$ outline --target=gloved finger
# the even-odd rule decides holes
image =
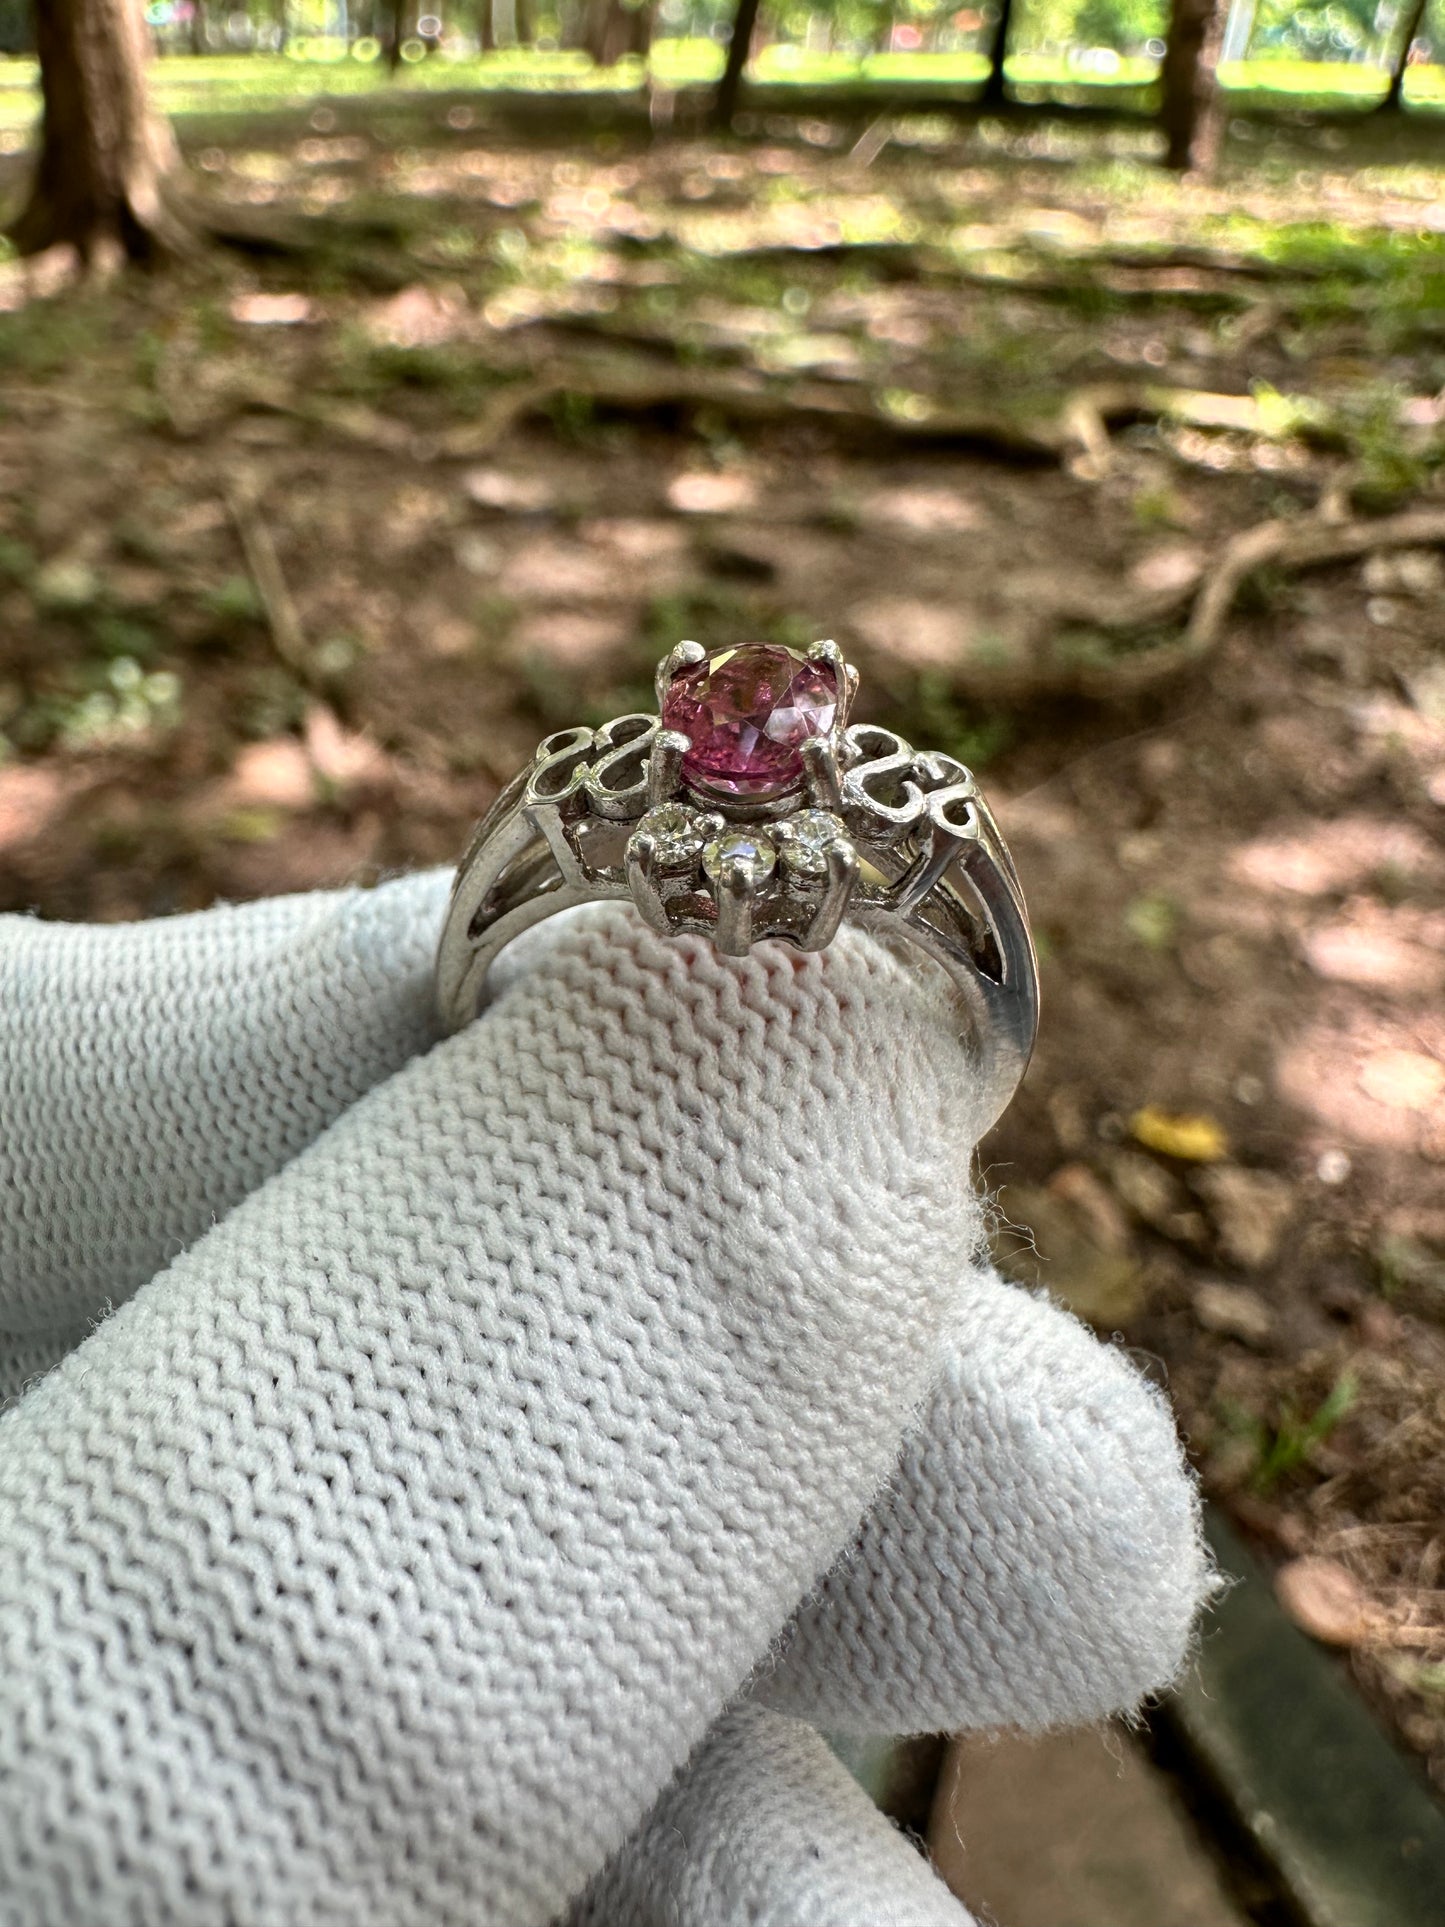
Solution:
[[[1090,1721],[1131,1708],[1172,1681],[1185,1663],[1197,1615],[1216,1584],[1201,1534],[1199,1500],[1166,1401],[1120,1350],[1102,1344],[1064,1310],[981,1269],[956,1302],[944,1369],[924,1415],[905,1443],[894,1479],[864,1520],[856,1540],[795,1619],[780,1659],[755,1682],[760,1699],[839,1732],[906,1733],[1008,1725],[1029,1730]]]
[[[737,1709],[719,1721],[688,1768],[566,1919],[565,1927],[967,1927],[971,1918],[913,1846],[886,1820],[812,1727],[753,1705]]]
[[[377,888],[289,897],[128,926],[57,926],[22,917],[0,917],[0,1269],[0,1349],[57,1355],[108,1304],[118,1303],[305,1145],[355,1099],[436,1040],[431,964],[451,873],[437,871]]]
[[[535,1927],[554,1918],[637,1825],[854,1526],[936,1376],[947,1305],[978,1238],[966,1164],[978,1108],[954,1008],[937,980],[853,931],[806,959],[769,946],[733,962],[697,940],[660,941],[627,909],[582,918],[488,1014],[366,1096],[0,1417],[0,1887],[28,1927],[246,1927],[277,1920],[414,1927]]]

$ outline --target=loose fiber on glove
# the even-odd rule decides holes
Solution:
[[[945,1314],[978,1237],[965,1166],[974,1121],[951,1009],[878,947],[853,936],[806,960],[770,949],[731,963],[698,942],[662,943],[621,910],[581,919],[487,1017],[385,1082],[120,1310],[0,1419],[0,1922],[5,1927],[477,1927],[549,1922],[638,1823],[862,1513],[938,1374]]]
[[[893,1484],[866,1518],[857,1540],[795,1620],[782,1659],[755,1682],[759,1699],[841,1732],[904,1733],[1005,1725],[1035,1731],[1124,1712],[1173,1680],[1185,1660],[1196,1616],[1215,1583],[1201,1536],[1198,1500],[1166,1402],[1129,1362],[1056,1306],[980,1271],[959,1294],[943,1373],[928,1412],[909,1436]]]
[[[435,871],[377,890],[276,898],[235,908],[132,925],[84,928],[0,917],[0,1374],[8,1341],[56,1335],[55,1356],[108,1304],[119,1302],[315,1136],[356,1098],[435,1040],[430,969],[449,876]]]
[[[908,1841],[884,1818],[811,1727],[750,1705],[722,1718],[682,1779],[665,1794],[643,1830],[570,1915],[565,1927],[969,1927],[970,1917]]]

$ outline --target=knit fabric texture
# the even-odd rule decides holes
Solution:
[[[974,1101],[951,1010],[883,949],[858,938],[806,959],[770,947],[733,962],[700,943],[661,943],[624,912],[581,920],[485,1018],[381,1084],[112,1316],[0,1418],[0,1919],[9,1927],[127,1927],[130,1922],[548,1922],[622,1843],[852,1531],[939,1373],[946,1312],[979,1237],[966,1170]]]
[[[883,1817],[812,1727],[756,1706],[743,1706],[720,1718],[688,1770],[669,1789],[636,1842],[604,1871],[569,1917],[565,1927],[970,1927],[971,1918],[912,1845]]]
[[[89,1321],[123,1299],[308,1143],[337,1115],[436,1037],[430,971],[449,876],[436,871],[384,889],[295,896],[141,924],[87,928],[0,917],[0,1362],[0,1398],[86,1332]]]
[[[38,1380],[0,1419],[0,1927],[545,1922],[598,1871],[587,1927],[645,1927],[664,1893],[690,1896],[668,1927],[963,1918],[917,1861],[793,1717],[864,1731],[1059,1723],[1131,1706],[1178,1671],[1207,1578],[1190,1487],[1163,1403],[1118,1353],[972,1262],[979,1220],[965,1180],[974,1123],[965,1052],[938,986],[852,931],[819,959],[765,945],[737,964],[690,940],[664,945],[617,908],[553,919],[507,951],[497,1005],[462,1036],[432,1051],[431,954],[448,879],[438,873],[382,887],[97,931],[0,918],[0,1397]],[[755,1703],[716,1718],[751,1671]],[[727,1871],[733,1853],[772,1869],[756,1881]]]
[[[867,1516],[856,1541],[796,1616],[780,1661],[761,1670],[755,1691],[771,1704],[846,1734],[911,1733],[1003,1726],[1034,1731],[1106,1718],[1174,1680],[1184,1661],[1200,1607],[1216,1584],[1203,1541],[1199,1504],[1168,1406],[1125,1357],[1045,1299],[1008,1287],[986,1271],[965,1282],[956,1300],[941,1376],[928,1411],[907,1440],[894,1479]]]

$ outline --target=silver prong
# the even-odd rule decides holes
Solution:
[[[858,671],[846,661],[837,643],[832,640],[820,640],[811,645],[807,652],[807,660],[827,664],[838,679],[839,701],[833,729],[830,734],[836,744],[840,739],[859,683]]]
[[[633,901],[649,927],[661,934],[670,934],[671,926],[661,893],[656,872],[656,840],[646,833],[636,833],[629,842],[625,854],[625,868]]]
[[[650,753],[647,774],[647,801],[649,809],[655,809],[670,801],[680,793],[683,786],[681,770],[682,760],[690,746],[690,738],[680,731],[662,730],[654,737]]]
[[[707,653],[701,644],[693,640],[685,640],[678,643],[658,665],[655,678],[655,688],[659,709],[661,708],[671,679],[678,670],[692,665],[704,659]]]
[[[752,936],[753,906],[758,884],[745,858],[735,858],[724,862],[715,886],[718,913],[714,943],[720,953],[731,956],[746,956],[751,948]]]
[[[845,839],[839,838],[827,846],[828,881],[824,893],[799,945],[805,951],[823,950],[832,942],[846,912],[859,872],[859,859],[853,844]]]
[[[828,737],[815,737],[802,744],[799,752],[803,763],[808,799],[811,806],[837,813],[843,806],[841,775],[836,747]]]

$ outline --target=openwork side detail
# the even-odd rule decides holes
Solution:
[[[726,955],[742,955],[763,938],[811,951],[829,946],[844,919],[911,941],[943,964],[963,993],[975,1039],[1005,1102],[1028,1058],[1037,1018],[1035,967],[1018,875],[968,767],[944,753],[916,749],[893,730],[847,720],[858,677],[831,642],[802,653],[759,644],[709,654],[684,642],[658,668],[659,711],[553,732],[489,812],[463,861],[438,962],[439,993],[448,1022],[463,1023],[483,998],[489,961],[522,928],[575,902],[628,898],[660,935],[702,934]]]

